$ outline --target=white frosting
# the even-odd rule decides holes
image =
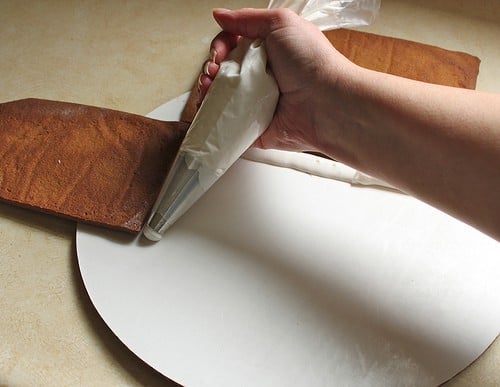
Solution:
[[[272,149],[265,149],[250,148],[241,156],[248,160],[264,163],[280,167],[294,169],[309,174],[325,178],[342,181],[354,185],[359,185],[376,186],[395,189],[393,186],[381,180],[365,174],[339,162],[322,157],[319,157],[311,154],[276,150]]]
[[[145,236],[154,241],[160,240],[162,234],[197,201],[255,141],[267,128],[273,116],[279,95],[279,89],[273,77],[267,73],[267,59],[264,47],[260,41],[242,40],[238,46],[222,64],[216,77],[203,103],[193,121],[181,146],[175,163],[161,191],[152,215],[145,230]]]
[[[184,153],[189,169],[199,169],[200,177],[200,183],[207,182],[203,186],[210,185],[222,175],[264,131],[268,126],[273,116],[279,95],[279,89],[273,77],[266,70],[267,57],[263,44],[259,41],[243,40],[241,44],[232,52],[227,61],[223,62],[215,79],[200,109],[194,119],[182,145],[180,151]]]

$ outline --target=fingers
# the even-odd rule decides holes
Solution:
[[[217,74],[221,62],[226,59],[230,51],[236,47],[241,36],[245,36],[253,39],[258,38],[264,39],[273,31],[283,27],[292,22],[292,17],[299,17],[290,10],[282,9],[253,9],[248,8],[234,11],[224,9],[216,9],[212,12],[217,23],[224,29],[213,40],[210,47],[210,58],[203,65],[202,72],[199,77],[198,82],[198,88],[199,104],[203,100],[213,80]]]
[[[289,23],[293,17],[298,17],[293,11],[286,9],[257,9],[247,8],[233,11],[219,8],[213,10],[213,15],[216,21],[221,27],[225,31],[235,35],[244,36],[254,39],[257,38],[265,39],[272,31],[283,27]]]
[[[199,76],[197,85],[198,91],[198,106],[206,95],[207,91],[216,75],[219,69],[219,63],[217,61],[219,56],[217,50],[213,47],[211,47],[210,54],[209,58],[205,61],[202,67],[202,71]]]
[[[209,88],[213,80],[208,76],[207,75],[202,73],[199,77],[197,86],[198,90],[198,99],[197,104],[199,108],[199,106],[206,95]]]
[[[217,53],[213,51],[209,59],[207,59],[204,63],[202,67],[202,74],[204,74],[212,79],[215,78],[220,66],[219,65],[214,59]]]
[[[237,44],[240,37],[231,33],[224,31],[222,31],[212,40],[210,48],[211,48],[211,53],[215,51],[214,62],[220,64],[228,55],[231,50],[235,48]]]
[[[222,61],[226,59],[230,51],[236,47],[239,37],[229,33],[222,31],[212,40],[210,47],[210,56],[203,64],[201,73],[198,79],[198,106],[204,98],[213,80],[216,76]]]

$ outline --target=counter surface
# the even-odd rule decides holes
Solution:
[[[218,30],[211,17],[211,9],[215,7],[239,8],[244,6],[263,7],[266,1],[127,1],[63,1],[51,0],[41,2],[0,0],[0,33],[2,37],[0,48],[0,102],[30,97],[69,101],[143,114],[190,89],[208,52],[209,43]],[[75,223],[0,203],[0,311],[0,385],[175,385],[142,362],[114,336],[92,306],[81,280],[75,253]],[[500,92],[500,53],[496,50],[500,33],[500,3],[482,0],[481,5],[470,9],[469,2],[441,1],[382,0],[381,13],[375,24],[365,30],[424,42],[469,52],[483,59],[477,89]],[[500,342],[498,338],[477,361],[450,382],[449,386],[500,385]]]

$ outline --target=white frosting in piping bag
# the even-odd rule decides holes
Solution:
[[[150,220],[143,233],[150,239],[159,240],[166,229],[188,210],[226,171],[255,141],[266,129],[271,121],[279,98],[279,89],[272,75],[267,72],[267,57],[262,41],[242,39],[235,50],[233,50],[226,61],[222,62],[218,73],[212,84],[181,145],[177,158],[161,191]]]

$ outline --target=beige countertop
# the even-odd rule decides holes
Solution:
[[[209,42],[218,30],[211,18],[211,8],[218,7],[266,6],[267,1],[192,1],[186,0],[158,1],[66,1],[48,0],[39,2],[0,0],[0,102],[31,97],[70,101],[144,114],[190,88],[208,52]],[[114,336],[92,306],[81,280],[75,252],[75,223],[0,204],[0,357],[0,386],[42,385],[47,386],[74,385],[174,385],[143,363]],[[478,89],[500,92],[500,53],[497,46],[500,33],[500,4],[494,0],[486,0],[481,2],[382,0],[382,10],[375,24],[365,29],[378,33],[417,40],[475,54],[482,59]],[[451,386],[500,385],[500,338],[476,362],[450,382]]]

